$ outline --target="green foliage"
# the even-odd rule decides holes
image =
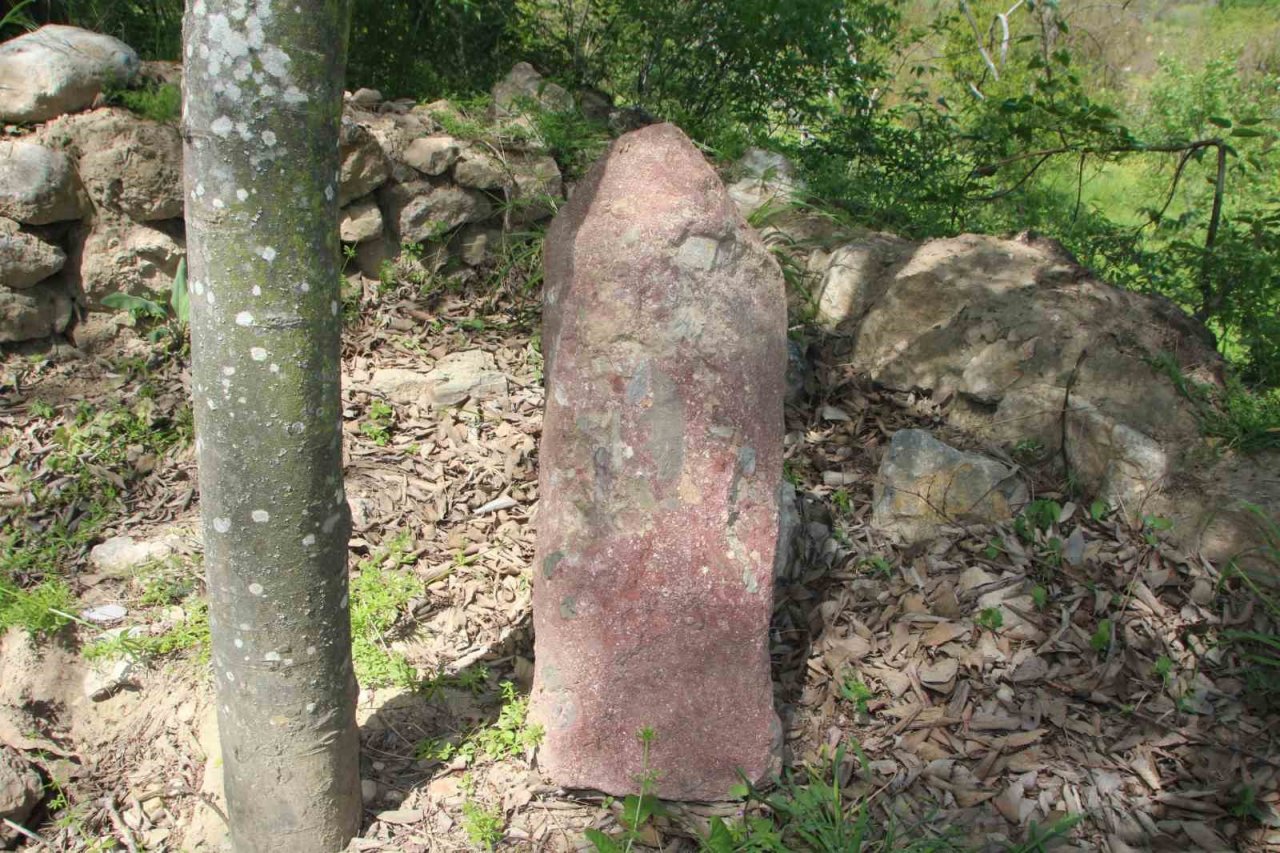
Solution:
[[[360,562],[351,583],[350,600],[353,662],[358,682],[367,687],[391,685],[411,687],[417,684],[417,673],[404,655],[389,648],[387,638],[399,619],[402,611],[409,602],[423,593],[423,584],[411,571],[404,569],[415,561],[410,536],[406,531],[390,539],[384,547]]]
[[[378,446],[385,446],[389,443],[391,431],[397,421],[394,406],[380,399],[374,399],[370,403],[366,413],[366,419],[361,425],[361,432],[370,439]]]
[[[1090,645],[1096,652],[1101,653],[1107,652],[1111,648],[1114,625],[1111,619],[1102,619],[1099,622],[1094,633],[1090,636]]]
[[[19,0],[13,3],[8,10],[0,19],[0,35],[8,35],[7,31],[13,29],[30,30],[35,28],[35,24],[28,13],[24,11],[26,7],[32,5],[36,0]]]
[[[869,713],[869,701],[875,697],[874,691],[855,675],[851,673],[845,677],[840,688],[841,697],[854,704],[859,714],[865,715]]]
[[[597,853],[629,853],[637,843],[642,841],[642,831],[653,817],[665,814],[664,808],[653,792],[657,777],[650,765],[651,749],[657,733],[651,728],[646,727],[636,733],[642,748],[641,772],[636,781],[639,787],[639,793],[628,795],[623,799],[617,818],[622,830],[618,836],[611,836],[595,829],[588,829],[585,833],[586,840],[592,844]]]
[[[475,783],[469,774],[464,778],[463,787],[465,798],[462,806],[463,820],[463,828],[472,844],[480,849],[492,850],[500,844],[504,836],[505,820],[501,809],[496,806],[487,806],[475,798]]]
[[[1014,520],[1014,529],[1019,538],[1029,543],[1034,541],[1036,532],[1047,532],[1051,530],[1061,514],[1062,508],[1057,502],[1049,499],[1037,499],[1030,502]]]
[[[989,607],[983,609],[979,614],[976,621],[979,626],[993,632],[998,631],[1003,625],[1004,621],[1002,611],[997,607]]]
[[[71,620],[69,613],[75,606],[75,600],[67,584],[60,578],[50,578],[28,589],[22,589],[8,582],[0,574],[0,635],[12,627],[20,627],[35,638],[54,634]]]
[[[144,118],[161,123],[176,123],[181,116],[181,90],[179,86],[167,83],[160,83],[136,89],[116,89],[105,92],[107,103],[119,105]]]

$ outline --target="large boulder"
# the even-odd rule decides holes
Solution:
[[[65,265],[66,255],[61,248],[21,229],[17,222],[0,216],[0,286],[14,290],[26,289],[59,271]]]
[[[546,730],[538,764],[559,785],[629,794],[648,770],[657,796],[676,799],[723,799],[742,774],[757,781],[775,769],[782,730],[773,709],[768,647],[782,467],[786,318],[782,274],[770,254],[740,216],[713,170],[680,130],[669,124],[649,127],[620,138],[577,188],[547,233],[543,339],[546,350],[547,403],[540,455],[540,498],[534,605],[536,659],[530,716]],[[655,732],[646,768],[638,731]]]
[[[1028,489],[1011,467],[983,455],[958,450],[943,443],[924,430],[906,429],[895,432],[881,463],[873,497],[873,526],[896,534],[907,543],[931,538],[944,524],[986,523],[1010,520],[1029,499]]]
[[[1173,353],[1180,369],[1192,372],[1220,363],[1211,343],[1185,314],[1166,301],[1113,288],[1089,276],[1060,247],[1048,241],[969,235],[914,244],[871,234],[833,253],[818,297],[827,325],[851,336],[850,365],[889,389],[926,391],[946,407],[947,420],[986,440],[1007,446],[1040,447],[1047,458],[1065,453],[1078,485],[1087,492],[1136,511],[1168,481],[1183,451],[1199,443],[1199,426],[1192,407],[1157,364],[1163,353]]]
[[[79,176],[95,206],[122,214],[137,221],[150,221],[181,218],[184,212],[182,139],[176,126],[142,119],[124,110],[106,109],[73,118],[77,143]]]
[[[178,265],[185,252],[185,245],[174,226],[162,228],[121,219],[101,219],[94,224],[82,241],[74,245],[70,266],[77,274],[81,301],[91,310],[103,309],[102,299],[109,294],[119,292],[145,297],[167,305]]]
[[[423,180],[387,184],[378,191],[378,199],[394,234],[401,242],[418,242],[438,238],[459,225],[486,220],[492,212],[491,202],[484,194],[438,179],[434,181]]]
[[[72,312],[72,300],[61,277],[54,277],[26,290],[18,291],[0,290],[0,343],[18,342],[45,338],[65,331],[69,324]]]
[[[0,215],[28,225],[36,225],[78,219],[85,213],[79,183],[71,158],[61,151],[31,142],[17,140],[0,143]]]
[[[14,38],[0,46],[0,120],[11,122],[39,122],[89,107],[103,90],[110,86],[126,87],[139,73],[140,60],[132,48],[115,38],[74,27],[50,24],[28,34]]]
[[[383,233],[383,222],[380,210],[372,197],[367,197],[356,200],[340,212],[339,233],[341,241],[349,243],[361,243],[376,239]]]

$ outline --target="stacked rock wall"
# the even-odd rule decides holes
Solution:
[[[142,67],[133,51],[117,40],[73,28],[51,26],[0,45],[0,117],[13,122],[0,139],[0,343],[39,339],[66,331],[75,318],[106,309],[103,298],[118,291],[166,304],[184,249],[182,139],[177,124],[146,119],[119,107],[101,106],[103,90],[135,81]],[[426,244],[416,255],[431,273],[447,266],[476,267],[490,260],[506,234],[550,217],[563,191],[560,171],[517,106],[527,98],[558,110],[573,106],[573,98],[523,63],[495,87],[494,124],[476,139],[449,135],[444,127],[474,128],[446,102],[387,101],[370,89],[347,95],[341,137],[340,238],[355,251],[347,273],[377,278],[405,244]],[[174,65],[147,71],[158,80],[177,80],[181,69]],[[70,61],[75,55],[96,57],[93,61]]]

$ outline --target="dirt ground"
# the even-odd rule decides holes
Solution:
[[[1061,507],[1048,529],[954,528],[929,547],[900,548],[867,525],[878,457],[895,429],[923,425],[951,440],[929,402],[878,392],[840,366],[838,340],[812,341],[813,393],[787,413],[787,468],[798,489],[801,523],[793,560],[777,583],[771,655],[790,771],[838,778],[845,801],[910,838],[952,837],[970,849],[1009,849],[1070,814],[1079,821],[1043,850],[1280,850],[1280,716],[1250,701],[1248,663],[1216,639],[1224,630],[1257,628],[1264,617],[1218,567],[1177,553],[1154,531],[1108,515],[1097,518],[1041,477],[1036,493]],[[530,586],[542,393],[535,303],[510,295],[457,294],[429,303],[383,296],[349,332],[344,353],[347,485],[357,529],[351,544],[353,569],[405,533],[408,545],[386,570],[414,573],[425,585],[383,639],[425,675],[437,674],[435,690],[365,689],[360,697],[367,824],[352,850],[439,851],[477,849],[467,831],[477,807],[502,815],[501,848],[546,851],[585,850],[584,829],[616,830],[619,805],[605,798],[556,790],[537,776],[532,748],[496,760],[424,751],[423,743],[450,742],[501,720],[503,680],[527,691],[531,674]],[[38,646],[15,630],[0,645],[0,740],[21,749],[49,780],[46,800],[29,823],[28,849],[166,851],[217,842],[221,829],[209,682],[197,649],[136,663],[123,689],[98,702],[84,697],[85,646],[96,630],[74,625]],[[125,329],[86,355],[65,346],[10,352],[0,366],[0,429],[10,436],[1,461],[48,483],[61,475],[42,467],[58,429],[83,401],[100,407],[134,399],[145,382],[157,409],[176,417],[186,402],[186,366]],[[180,445],[121,473],[125,508],[101,532],[149,540],[170,537],[177,563],[198,578],[199,542],[194,453]],[[435,411],[398,406],[382,431],[369,429],[373,371],[382,366],[424,369],[445,353],[478,348],[490,352],[509,380],[508,399]],[[83,551],[62,568],[85,605],[120,602],[143,632],[159,632],[184,614],[143,604],[130,580],[96,572]],[[674,804],[645,831],[645,840],[663,851],[696,850],[712,816],[737,817],[743,805]],[[0,500],[21,501],[31,482],[4,477]],[[36,402],[53,407],[53,416],[36,417]]]

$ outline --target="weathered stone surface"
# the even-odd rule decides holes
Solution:
[[[181,218],[184,210],[182,171],[182,141],[176,126],[141,119],[125,110],[108,109],[77,117],[80,156],[78,166],[80,180],[96,206],[119,212],[139,222]]]
[[[346,205],[349,201],[369,194],[386,182],[391,174],[390,164],[379,142],[369,130],[344,116],[341,127],[340,138],[339,205]]]
[[[504,164],[488,152],[477,147],[471,147],[464,152],[454,167],[453,176],[455,181],[462,186],[477,189],[500,189],[511,184],[511,176]]]
[[[0,289],[0,343],[41,339],[65,331],[71,319],[72,301],[64,283],[60,277],[53,277],[23,291],[11,291]]]
[[[739,215],[711,167],[675,126],[659,124],[620,138],[577,188],[548,233],[543,340],[547,356],[547,406],[541,446],[538,556],[534,600],[537,652],[531,716],[546,729],[538,763],[560,785],[633,793],[643,767],[636,733],[647,726],[657,734],[649,761],[659,797],[679,799],[723,799],[741,772],[757,780],[774,768],[782,732],[773,710],[767,639],[779,522],[786,345],[783,281],[777,264]]]
[[[383,222],[380,210],[372,197],[366,197],[357,200],[342,210],[339,225],[340,240],[349,243],[362,243],[376,238],[382,234]]]
[[[455,227],[470,222],[477,222],[488,218],[492,210],[492,205],[484,194],[443,181],[431,182],[423,180],[406,183],[391,183],[379,190],[378,197],[393,232],[401,241],[416,242],[437,238]]]
[[[482,225],[468,225],[459,231],[456,238],[455,249],[460,259],[468,266],[479,266],[494,258],[504,238],[503,229]]]
[[[821,298],[826,324],[850,336],[849,366],[888,388],[927,391],[944,404],[947,421],[981,438],[1010,447],[1023,440],[1038,443],[1047,457],[1061,458],[1065,419],[1068,457],[1074,478],[1085,493],[1140,513],[1142,502],[1169,483],[1169,475],[1182,464],[1171,460],[1202,443],[1193,407],[1152,362],[1161,352],[1175,353],[1181,368],[1191,375],[1221,361],[1192,320],[1167,301],[1114,288],[1092,278],[1052,242],[968,235],[916,244],[874,234],[832,253]]]
[[[500,115],[509,115],[519,112],[519,102],[527,98],[544,109],[552,111],[566,111],[575,108],[573,97],[564,88],[553,82],[548,81],[527,62],[520,62],[501,80],[495,83],[491,91],[496,112]]]
[[[185,252],[183,241],[171,233],[175,228],[164,229],[123,219],[103,219],[94,224],[82,243],[73,246],[71,261],[68,266],[77,273],[81,300],[91,310],[102,310],[102,297],[111,293],[120,292],[146,297],[164,304],[168,301],[178,265]]]
[[[767,204],[787,204],[799,192],[804,189],[804,182],[797,176],[795,167],[784,155],[757,148],[750,148],[735,166],[735,170],[740,177],[728,186],[729,193],[744,216],[749,216]]]
[[[145,541],[139,541],[130,536],[122,535],[112,537],[93,547],[90,552],[89,559],[95,570],[101,573],[114,576],[126,576],[145,565],[166,559],[176,552],[176,540],[171,537]]]
[[[21,825],[30,815],[42,798],[43,786],[39,775],[23,757],[19,752],[0,743],[0,817]]]
[[[376,106],[383,98],[382,93],[378,90],[370,88],[360,88],[353,93],[348,99],[351,104],[359,107],[368,108]]]
[[[907,543],[930,538],[943,524],[958,523],[996,522],[1010,519],[1028,501],[1028,491],[1013,469],[991,458],[958,450],[939,441],[925,430],[908,429],[895,432],[881,463],[873,497],[873,526],[896,533]]]
[[[64,153],[42,145],[24,141],[0,142],[0,215],[31,226],[81,218],[83,211],[78,180],[71,161]]]
[[[107,85],[127,86],[137,74],[140,66],[139,58],[132,48],[115,38],[74,27],[50,24],[0,45],[0,121],[37,122],[89,107]]]
[[[458,140],[446,135],[433,135],[413,140],[404,151],[403,159],[406,164],[424,174],[431,176],[443,175],[457,161],[461,150]]]
[[[554,214],[557,200],[563,197],[562,175],[554,158],[545,155],[515,154],[510,159],[509,166],[514,185],[511,192],[510,223],[515,226],[527,225],[547,218]]]
[[[507,393],[506,377],[498,370],[492,354],[482,350],[471,350],[445,355],[427,372],[397,368],[378,368],[370,379],[370,386],[393,402],[400,404],[415,404],[429,408],[456,405],[468,400],[474,403],[505,397]]]
[[[65,263],[66,255],[61,248],[21,229],[17,222],[0,216],[0,286],[15,290],[26,289],[59,271]]]

